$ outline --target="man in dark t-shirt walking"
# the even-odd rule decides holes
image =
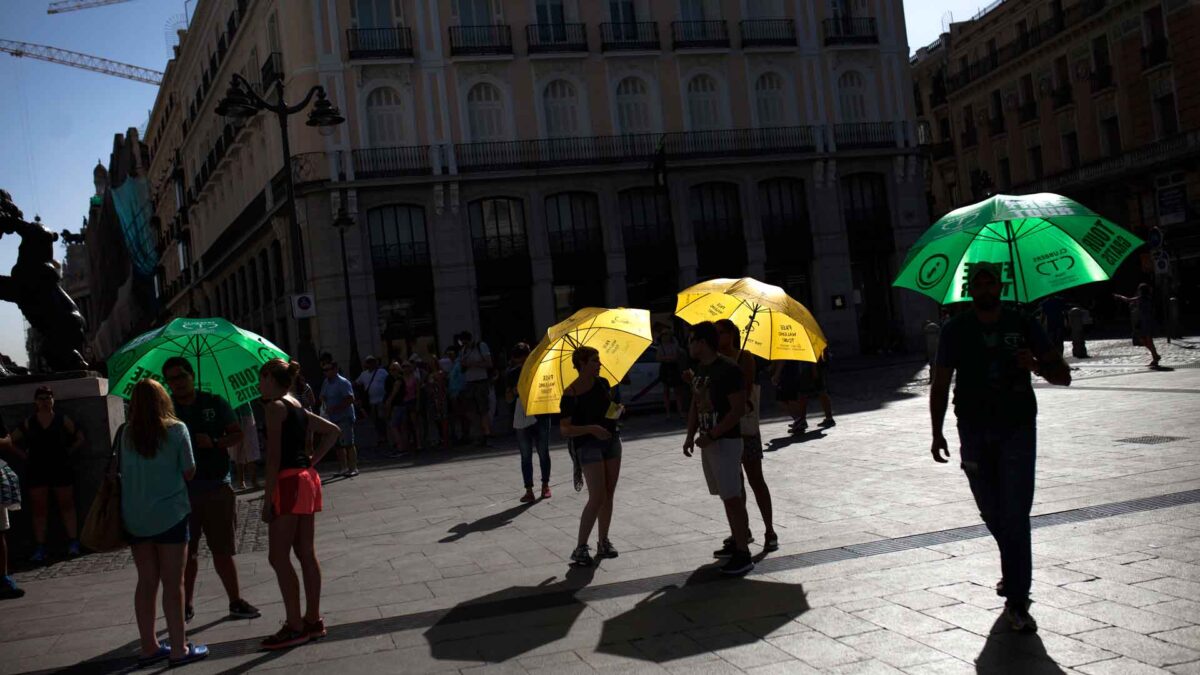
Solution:
[[[721,570],[726,575],[744,575],[755,567],[749,552],[749,524],[741,470],[744,450],[740,422],[746,411],[745,385],[742,372],[736,363],[718,353],[719,341],[717,330],[712,322],[702,322],[693,326],[689,342],[690,356],[697,361],[691,382],[693,394],[688,421],[688,431],[683,447],[684,455],[691,457],[695,446],[700,447],[703,467],[710,493],[722,499],[734,541],[732,554]]]
[[[237,522],[237,499],[231,485],[229,448],[239,445],[244,435],[231,407],[226,401],[210,393],[196,389],[192,364],[183,357],[172,357],[163,364],[163,378],[170,388],[176,415],[188,428],[195,457],[196,474],[187,484],[192,513],[189,522],[190,538],[185,576],[185,618],[190,621],[194,614],[193,603],[196,578],[198,574],[198,551],[201,538],[206,538],[215,569],[229,598],[229,615],[236,618],[256,618],[262,615],[257,609],[241,598],[238,574],[234,560]]]
[[[1001,305],[1001,269],[992,263],[975,263],[967,274],[973,309],[951,319],[941,331],[931,393],[932,453],[935,462],[948,462],[949,450],[942,432],[952,374],[957,373],[954,400],[960,443],[961,465],[985,524],[999,546],[1002,576],[996,592],[1006,598],[1004,616],[1016,632],[1035,632],[1038,626],[1028,612],[1032,570],[1030,512],[1033,500],[1036,451],[1036,402],[1029,373],[1038,374],[1052,384],[1070,385],[1070,371],[1035,320]]]

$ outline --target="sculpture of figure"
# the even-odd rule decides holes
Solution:
[[[54,259],[54,244],[60,235],[47,230],[38,222],[30,223],[23,220],[23,215],[6,191],[0,189],[0,238],[7,234],[16,234],[21,237],[17,259],[10,276],[0,276],[0,300],[16,303],[28,321],[41,334],[43,341],[43,356],[53,371],[83,370],[89,366],[81,354],[85,337],[85,320],[72,299],[60,286],[61,274],[60,266]]]

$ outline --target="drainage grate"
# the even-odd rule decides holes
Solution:
[[[1121,443],[1142,444],[1151,445],[1167,443],[1180,440],[1186,440],[1186,437],[1167,436],[1159,435],[1149,435],[1120,439],[1115,442]]]

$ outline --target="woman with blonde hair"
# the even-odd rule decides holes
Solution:
[[[340,433],[338,426],[306,410],[290,393],[300,368],[299,364],[276,358],[265,363],[260,370],[259,389],[264,401],[266,452],[263,521],[269,524],[269,562],[276,573],[284,604],[286,620],[280,631],[262,640],[263,649],[273,650],[290,648],[327,635],[320,611],[321,573],[315,550],[315,513],[322,510],[321,480],[316,467],[338,440]],[[293,549],[300,563],[305,593],[306,610],[302,616],[300,609],[300,584],[290,558]]]
[[[184,603],[184,572],[189,536],[190,503],[186,483],[196,472],[188,428],[176,418],[172,401],[162,385],[150,378],[135,383],[130,402],[128,423],[118,430],[119,468],[121,475],[121,512],[138,575],[135,597],[135,612],[141,643],[139,666],[145,666],[167,658],[173,667],[208,657],[208,647],[188,643],[185,636]],[[155,629],[157,591],[160,584],[163,590],[162,606],[168,629],[170,643],[159,643]]]

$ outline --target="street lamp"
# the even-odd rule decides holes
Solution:
[[[322,135],[333,134],[333,127],[346,121],[329,100],[323,86],[314,85],[297,105],[286,104],[282,71],[276,77],[277,95],[274,102],[269,102],[254,92],[249,82],[239,74],[234,72],[229,89],[214,111],[217,115],[245,120],[262,111],[275,113],[280,129],[283,154],[283,167],[290,229],[294,292],[300,294],[306,292],[306,278],[302,246],[302,236],[294,202],[294,183],[287,120],[290,116],[304,111],[315,96],[316,100],[305,124],[317,128]],[[298,356],[308,376],[318,360],[313,340],[310,318],[297,318],[299,343]],[[309,381],[319,381],[314,373]]]
[[[348,199],[347,189],[343,186],[339,191],[340,202],[337,215],[333,223],[339,232],[343,278],[349,325],[350,349],[350,372],[355,378],[361,370],[356,329],[346,253],[345,234],[348,229],[355,227],[356,221],[354,217],[349,214],[347,209]],[[339,180],[344,184],[345,174],[339,174]]]

